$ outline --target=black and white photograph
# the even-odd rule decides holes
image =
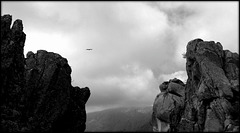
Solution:
[[[239,5],[239,1],[1,1],[1,82],[0,105],[1,115],[0,132],[131,132],[239,132]]]

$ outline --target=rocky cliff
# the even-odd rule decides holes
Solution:
[[[201,39],[196,39],[191,41],[187,44],[186,61],[186,69],[188,77],[186,85],[183,84],[180,80],[174,79],[163,83],[159,86],[161,93],[156,98],[154,102],[152,119],[154,131],[166,131],[189,132],[227,132],[231,131],[235,132],[239,132],[239,60],[239,56],[237,53],[233,53],[228,50],[223,50],[222,46],[219,42],[215,43],[214,41],[204,41]]]
[[[1,132],[12,132],[10,131],[18,132],[25,131],[50,132],[61,131],[73,132],[84,131],[86,127],[85,125],[86,119],[85,103],[86,103],[90,95],[90,91],[88,87],[82,88],[71,86],[71,68],[68,63],[67,59],[63,58],[59,54],[42,50],[38,50],[36,54],[32,52],[28,52],[26,58],[24,58],[23,50],[26,36],[23,30],[23,25],[21,20],[16,20],[11,27],[12,18],[11,15],[5,15],[1,17],[1,91],[0,95],[1,101]]]

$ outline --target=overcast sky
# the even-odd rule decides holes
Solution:
[[[162,82],[175,77],[179,78],[184,81],[188,78],[186,76],[185,65],[186,61],[181,54],[186,53],[186,46],[189,41],[198,38],[208,41],[220,42],[224,48],[239,53],[238,49],[239,39],[239,3],[237,2],[1,2],[2,14],[12,14],[13,20],[18,19],[23,20],[24,30],[26,34],[26,40],[24,50],[24,55],[29,51],[37,52],[37,50],[42,49],[52,52],[58,53],[67,59],[72,69],[72,85],[82,87],[88,86],[92,92],[89,100],[86,105],[87,112],[120,106],[141,106],[152,105],[156,96],[160,91],[158,87]],[[93,51],[86,51],[89,47]]]

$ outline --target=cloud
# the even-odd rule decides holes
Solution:
[[[122,66],[121,69],[122,74],[120,75],[110,76],[100,79],[98,78],[94,80],[92,79],[85,79],[90,81],[91,82],[95,82],[94,83],[91,88],[96,88],[95,93],[92,93],[91,97],[92,97],[88,102],[87,104],[90,111],[95,107],[101,108],[102,105],[105,105],[106,107],[125,106],[130,106],[151,105],[153,103],[155,96],[159,91],[156,79],[154,78],[153,73],[151,70],[144,68],[139,68],[141,67],[137,64],[130,64],[128,65]]]
[[[170,79],[177,78],[184,82],[185,83],[186,83],[188,76],[187,78],[187,74],[186,71],[179,71],[169,74],[161,74],[159,77],[160,80],[165,81],[169,81]]]
[[[91,95],[87,105],[88,111],[107,108],[123,105],[129,106],[151,104],[159,91],[158,86],[164,81],[176,77],[182,80],[186,79],[185,65],[186,61],[181,55],[186,52],[186,46],[189,41],[196,38],[201,38],[207,41],[211,40],[221,42],[224,49],[228,49],[232,51],[237,52],[239,42],[238,39],[239,34],[238,29],[238,12],[239,8],[237,2],[2,2],[2,14],[8,13],[13,15],[13,20],[18,18],[23,20],[24,27],[24,31],[27,35],[24,51],[25,55],[28,51],[34,51],[42,49],[58,53],[67,58],[69,63],[72,68],[72,75],[73,85],[80,86],[88,86],[91,90]],[[92,51],[86,51],[87,48],[92,48]]]
[[[216,41],[222,44],[224,49],[228,49],[234,52],[238,52],[238,45],[239,41],[238,36],[239,36],[238,27],[239,20],[238,18],[239,14],[238,10],[239,10],[238,2],[156,2],[158,3],[153,2],[148,4],[154,8],[159,9],[159,11],[166,13],[168,17],[168,22],[171,26],[170,30],[172,30],[172,38],[175,38],[177,43],[176,50],[174,57],[175,61],[183,66],[185,62],[180,55],[186,52],[186,46],[187,42],[193,39],[197,38],[201,38],[207,41]],[[231,37],[228,35],[231,34]]]

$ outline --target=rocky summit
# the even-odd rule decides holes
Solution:
[[[157,96],[154,102],[152,118],[153,127],[153,131],[196,132],[239,132],[239,55],[228,50],[223,50],[222,46],[219,42],[215,43],[214,41],[204,41],[201,39],[196,39],[191,41],[187,45],[187,51],[185,56],[186,60],[186,69],[188,77],[186,84],[177,79],[173,79],[162,83],[159,87],[161,92]]]
[[[68,63],[67,59],[56,53],[39,50],[35,54],[32,52],[28,52],[25,59],[23,52],[26,36],[23,30],[23,25],[21,20],[15,20],[11,28],[12,19],[12,15],[5,15],[1,17],[1,91],[0,95],[1,101],[0,105],[1,107],[1,123],[0,132],[26,132],[30,131],[45,132],[65,131],[68,132],[83,132],[85,129],[86,116],[85,105],[90,95],[90,91],[88,87],[82,88],[71,86],[71,68]]]

